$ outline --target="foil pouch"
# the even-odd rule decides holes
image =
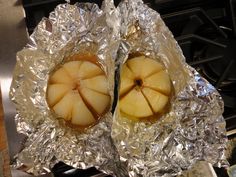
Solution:
[[[121,40],[117,65],[120,70],[130,54],[137,52],[155,59],[163,64],[168,72],[172,82],[175,93],[171,100],[171,106],[170,111],[154,123],[132,121],[120,113],[118,102],[114,116],[112,131],[112,137],[119,152],[121,160],[127,163],[127,169],[130,177],[143,177],[175,176],[179,174],[184,170],[191,168],[197,161],[204,160],[218,167],[226,167],[228,163],[225,156],[226,145],[227,139],[224,119],[222,116],[224,105],[221,97],[215,88],[210,84],[194,69],[187,64],[180,48],[158,13],[147,6],[140,0],[124,0],[119,4],[118,8],[120,20],[120,30]],[[119,83],[119,74],[116,78],[116,82]]]
[[[54,68],[65,61],[67,57],[77,53],[92,53],[97,55],[98,61],[102,66],[109,80],[109,92],[113,101],[114,96],[113,92],[114,88],[114,74],[115,68],[114,59],[116,56],[118,44],[116,39],[119,35],[117,30],[113,31],[107,24],[107,16],[112,16],[112,3],[107,1],[101,10],[96,4],[86,3],[78,3],[74,5],[66,4],[58,5],[48,18],[43,18],[37,26],[30,38],[29,42],[26,47],[17,53],[17,60],[14,72],[10,93],[11,100],[14,102],[17,110],[16,121],[18,132],[26,135],[27,137],[20,152],[16,155],[13,167],[36,175],[40,175],[48,172],[57,162],[61,161],[76,168],[85,169],[94,166],[105,173],[117,176],[125,176],[122,171],[119,161],[119,157],[111,139],[111,133],[112,115],[111,110],[100,120],[98,124],[82,133],[69,128],[63,124],[63,120],[59,119],[49,108],[46,101],[46,92],[49,75]]]

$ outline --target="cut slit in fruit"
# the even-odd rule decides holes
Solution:
[[[145,94],[144,95],[143,90],[142,88],[141,92],[149,106],[151,110],[153,115],[155,114],[155,112],[149,100]]]
[[[48,101],[49,105],[53,106],[68,92],[71,88],[70,86],[63,84],[53,84],[48,87],[48,91],[47,91],[49,96],[48,97]]]
[[[160,71],[162,72],[159,72],[155,74],[150,76],[151,77],[146,78],[144,82],[144,86],[151,88],[159,92],[161,92],[165,94],[165,95],[169,95],[170,94],[171,86],[168,74],[164,71]],[[157,81],[159,82],[156,82]]]
[[[80,66],[78,73],[78,77],[84,79],[86,79],[91,78],[95,76],[101,75],[105,74],[103,72],[97,65],[90,62],[84,61]]]
[[[64,68],[62,68],[58,69],[54,74],[53,72],[53,76],[50,78],[50,82],[56,84],[70,84],[70,86],[73,82],[72,78],[70,76]]]
[[[65,63],[63,66],[63,67],[72,78],[77,76],[77,74],[81,64],[81,61],[70,61],[72,62]]]
[[[124,97],[120,100],[120,107],[121,111],[129,115],[131,115],[137,117],[147,117],[153,115],[152,111],[149,106],[146,100],[142,94],[141,91],[137,91],[136,89],[133,89]]]
[[[89,110],[87,106],[84,103],[82,99],[78,93],[77,92],[74,103],[72,110],[72,116],[71,123],[73,124],[82,125],[80,126],[85,126],[93,124],[96,120],[93,115]],[[86,118],[86,119],[83,118],[87,117]]]
[[[154,113],[156,113],[161,112],[164,108],[168,101],[168,97],[156,91],[149,88],[144,88],[143,87],[142,92],[146,98]]]
[[[86,99],[81,92],[81,90],[79,90],[79,94],[84,103],[88,108],[95,119],[98,120],[99,119],[99,115],[96,111],[90,104]]]
[[[133,84],[135,83],[131,82],[133,81],[127,78],[123,78],[120,85],[120,91],[121,89],[120,93],[120,97],[123,97],[121,96],[126,95],[126,93],[133,89],[135,85]]]
[[[98,92],[94,91],[90,89],[81,88],[80,92],[83,96],[83,97],[89,105],[91,105],[95,110],[98,114],[100,114],[105,111],[105,108],[106,110],[108,104],[110,101],[110,97],[107,95],[102,94]]]
[[[132,80],[134,78],[138,75],[135,73],[134,72],[131,68],[127,62],[125,65],[125,67],[126,67],[128,72],[130,72],[128,76],[125,76],[128,77],[129,76]]]
[[[152,76],[152,75],[157,74],[163,70],[161,70],[153,72],[143,78],[145,79]]]
[[[100,76],[96,76],[92,78],[83,80],[81,82],[81,86],[84,87],[88,88],[95,91],[105,94],[108,93],[108,85],[106,77],[103,75],[98,75]]]
[[[119,98],[121,99],[127,95],[131,90],[135,89],[135,85],[133,85],[133,86],[129,88],[124,92],[122,93],[124,94],[120,94]]]
[[[71,118],[71,113],[73,105],[73,101],[74,95],[72,91],[68,92],[53,108],[54,110],[59,116],[64,118],[64,119],[69,121]]]
[[[139,56],[141,57],[136,57],[128,60],[127,63],[128,68],[134,73],[136,77],[142,77],[144,78],[152,73],[158,72],[159,71],[163,69],[163,66],[159,63],[152,59],[147,58],[144,56]],[[149,69],[146,69],[147,68]]]
[[[120,91],[120,97],[129,91],[134,87],[134,83],[133,80],[135,77],[134,75],[127,66],[125,63],[123,67],[122,66],[121,75]]]
[[[160,93],[163,95],[164,95],[168,97],[171,95],[169,93],[168,95],[165,91],[164,93],[163,91],[153,87],[145,86],[144,87],[144,88],[148,88]]]
[[[124,78],[134,79],[135,77],[134,73],[131,71],[127,64],[124,64],[123,68],[122,66],[121,74],[121,78],[123,78],[126,77]]]

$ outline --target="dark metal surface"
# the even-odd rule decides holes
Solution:
[[[182,49],[188,63],[199,71],[211,84],[215,86],[220,93],[225,103],[225,108],[224,115],[227,125],[227,130],[231,130],[236,128],[236,70],[234,69],[236,66],[236,49],[235,51],[236,37],[234,31],[235,25],[234,18],[229,18],[236,15],[234,14],[235,6],[233,1],[226,1],[220,4],[218,0],[216,3],[208,7],[204,6],[170,13],[162,15],[163,18],[167,25],[173,33],[180,46]],[[222,12],[222,8],[225,13],[223,16]]]

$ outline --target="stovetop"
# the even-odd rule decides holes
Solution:
[[[223,114],[227,124],[227,130],[231,135],[236,129],[236,0],[151,0],[144,0],[149,6],[158,11],[180,45],[186,58],[187,63],[193,67],[214,86],[215,86],[222,96],[225,104],[225,110]],[[40,20],[45,16],[47,17],[52,10],[60,3],[65,3],[65,0],[24,0],[22,1],[25,12],[25,19],[29,35],[33,32],[33,30]],[[66,171],[70,171],[70,174],[76,176],[80,173],[84,177],[93,175],[98,173],[95,169],[91,169],[85,172],[79,170],[75,170],[68,166],[62,163],[61,163],[53,169],[55,176],[63,177],[62,173]],[[76,2],[94,2],[100,5],[102,1],[90,0],[85,1],[71,0],[72,4]],[[115,0],[115,4],[119,4],[119,0]]]
[[[236,60],[235,56],[236,52],[236,34],[235,3],[236,1],[228,0],[223,2],[217,1],[202,2],[199,6],[193,5],[186,8],[183,7],[178,11],[173,10],[173,12],[161,15],[163,19],[174,35],[180,46],[181,47],[186,58],[187,63],[192,66],[213,85],[215,86],[220,93],[224,101],[225,105],[224,117],[227,123],[227,130],[231,130],[236,128],[236,72],[234,68],[236,67]],[[161,8],[159,12],[161,13]]]

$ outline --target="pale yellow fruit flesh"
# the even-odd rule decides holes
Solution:
[[[149,88],[143,88],[142,91],[145,96],[147,99],[147,100],[150,104],[154,112],[157,113],[162,111],[168,102],[168,97],[156,91]]]
[[[55,103],[57,103],[70,89],[71,91],[71,86],[64,84],[51,84],[53,85],[49,85],[47,93],[48,97],[48,102],[50,106],[55,105]]]
[[[121,72],[120,87],[120,95],[122,95],[131,89],[134,85],[134,81],[135,77],[134,75],[127,66],[125,63],[124,66],[122,68]]]
[[[96,120],[93,115],[88,108],[84,103],[80,95],[78,93],[74,95],[74,102],[72,112],[72,116],[71,123],[75,125],[79,125],[84,126],[90,125],[96,122]]]
[[[90,89],[85,88],[81,88],[80,92],[83,97],[92,108],[99,114],[103,113],[109,104],[110,100],[110,96],[103,94],[100,93]]]
[[[78,77],[84,79],[90,78],[98,75],[102,75],[103,73],[103,72],[97,65],[87,61],[83,61],[83,62],[80,66],[78,73]]]
[[[145,98],[141,92],[142,91],[137,91],[136,89],[132,89],[126,96],[121,99],[119,105],[120,103],[120,109],[122,112],[135,117],[147,117],[153,115],[152,111],[148,104],[148,103]]]
[[[68,73],[64,68],[61,68],[59,69],[55,72],[53,74],[50,79],[51,84],[52,83],[63,84],[67,84],[71,85],[73,84],[73,80]]]
[[[122,95],[126,93],[131,89],[132,89],[133,86],[134,88],[134,81],[128,78],[124,77],[125,78],[121,78],[120,89],[120,95]]]
[[[158,113],[161,113],[157,115],[162,115],[165,111],[170,99],[171,89],[171,82],[168,73],[164,70],[165,68],[157,61],[144,56],[140,56],[142,57],[137,57],[129,59],[127,61],[123,66],[121,71],[120,88],[120,98],[119,105],[120,111],[129,117],[133,120],[146,120],[153,117]],[[136,117],[138,119],[132,119]]]
[[[169,77],[167,73],[163,70],[164,71],[161,71],[148,77],[144,80],[144,86],[152,88],[158,91],[168,95],[169,94],[171,90],[171,86]]]
[[[71,113],[73,106],[74,101],[73,98],[74,100],[74,95],[73,91],[69,91],[53,108],[53,109],[58,115],[66,120],[70,120],[71,118]]]
[[[128,66],[135,75],[137,77],[145,78],[146,77],[163,69],[162,65],[155,61],[156,60],[146,58],[145,56],[141,56],[139,57],[133,58],[127,61],[127,64]]]
[[[86,79],[81,81],[81,86],[87,88],[88,88],[101,93],[106,94],[108,93],[108,83],[106,77],[104,75],[100,75],[92,78]]]
[[[72,78],[73,78],[77,77],[78,71],[81,64],[81,61],[70,61],[72,62],[68,62],[63,65],[63,67]]]
[[[121,73],[121,78],[124,78],[135,79],[135,74],[128,68],[126,63],[125,63],[122,68]]]
[[[56,114],[72,124],[84,127],[89,126],[95,124],[98,119],[103,115],[110,105],[110,97],[108,87],[108,81],[103,70],[97,65],[89,61],[82,60],[80,61],[70,61],[64,64],[57,70],[53,73],[49,79],[49,84],[47,90],[47,100],[49,107],[53,109]]]

